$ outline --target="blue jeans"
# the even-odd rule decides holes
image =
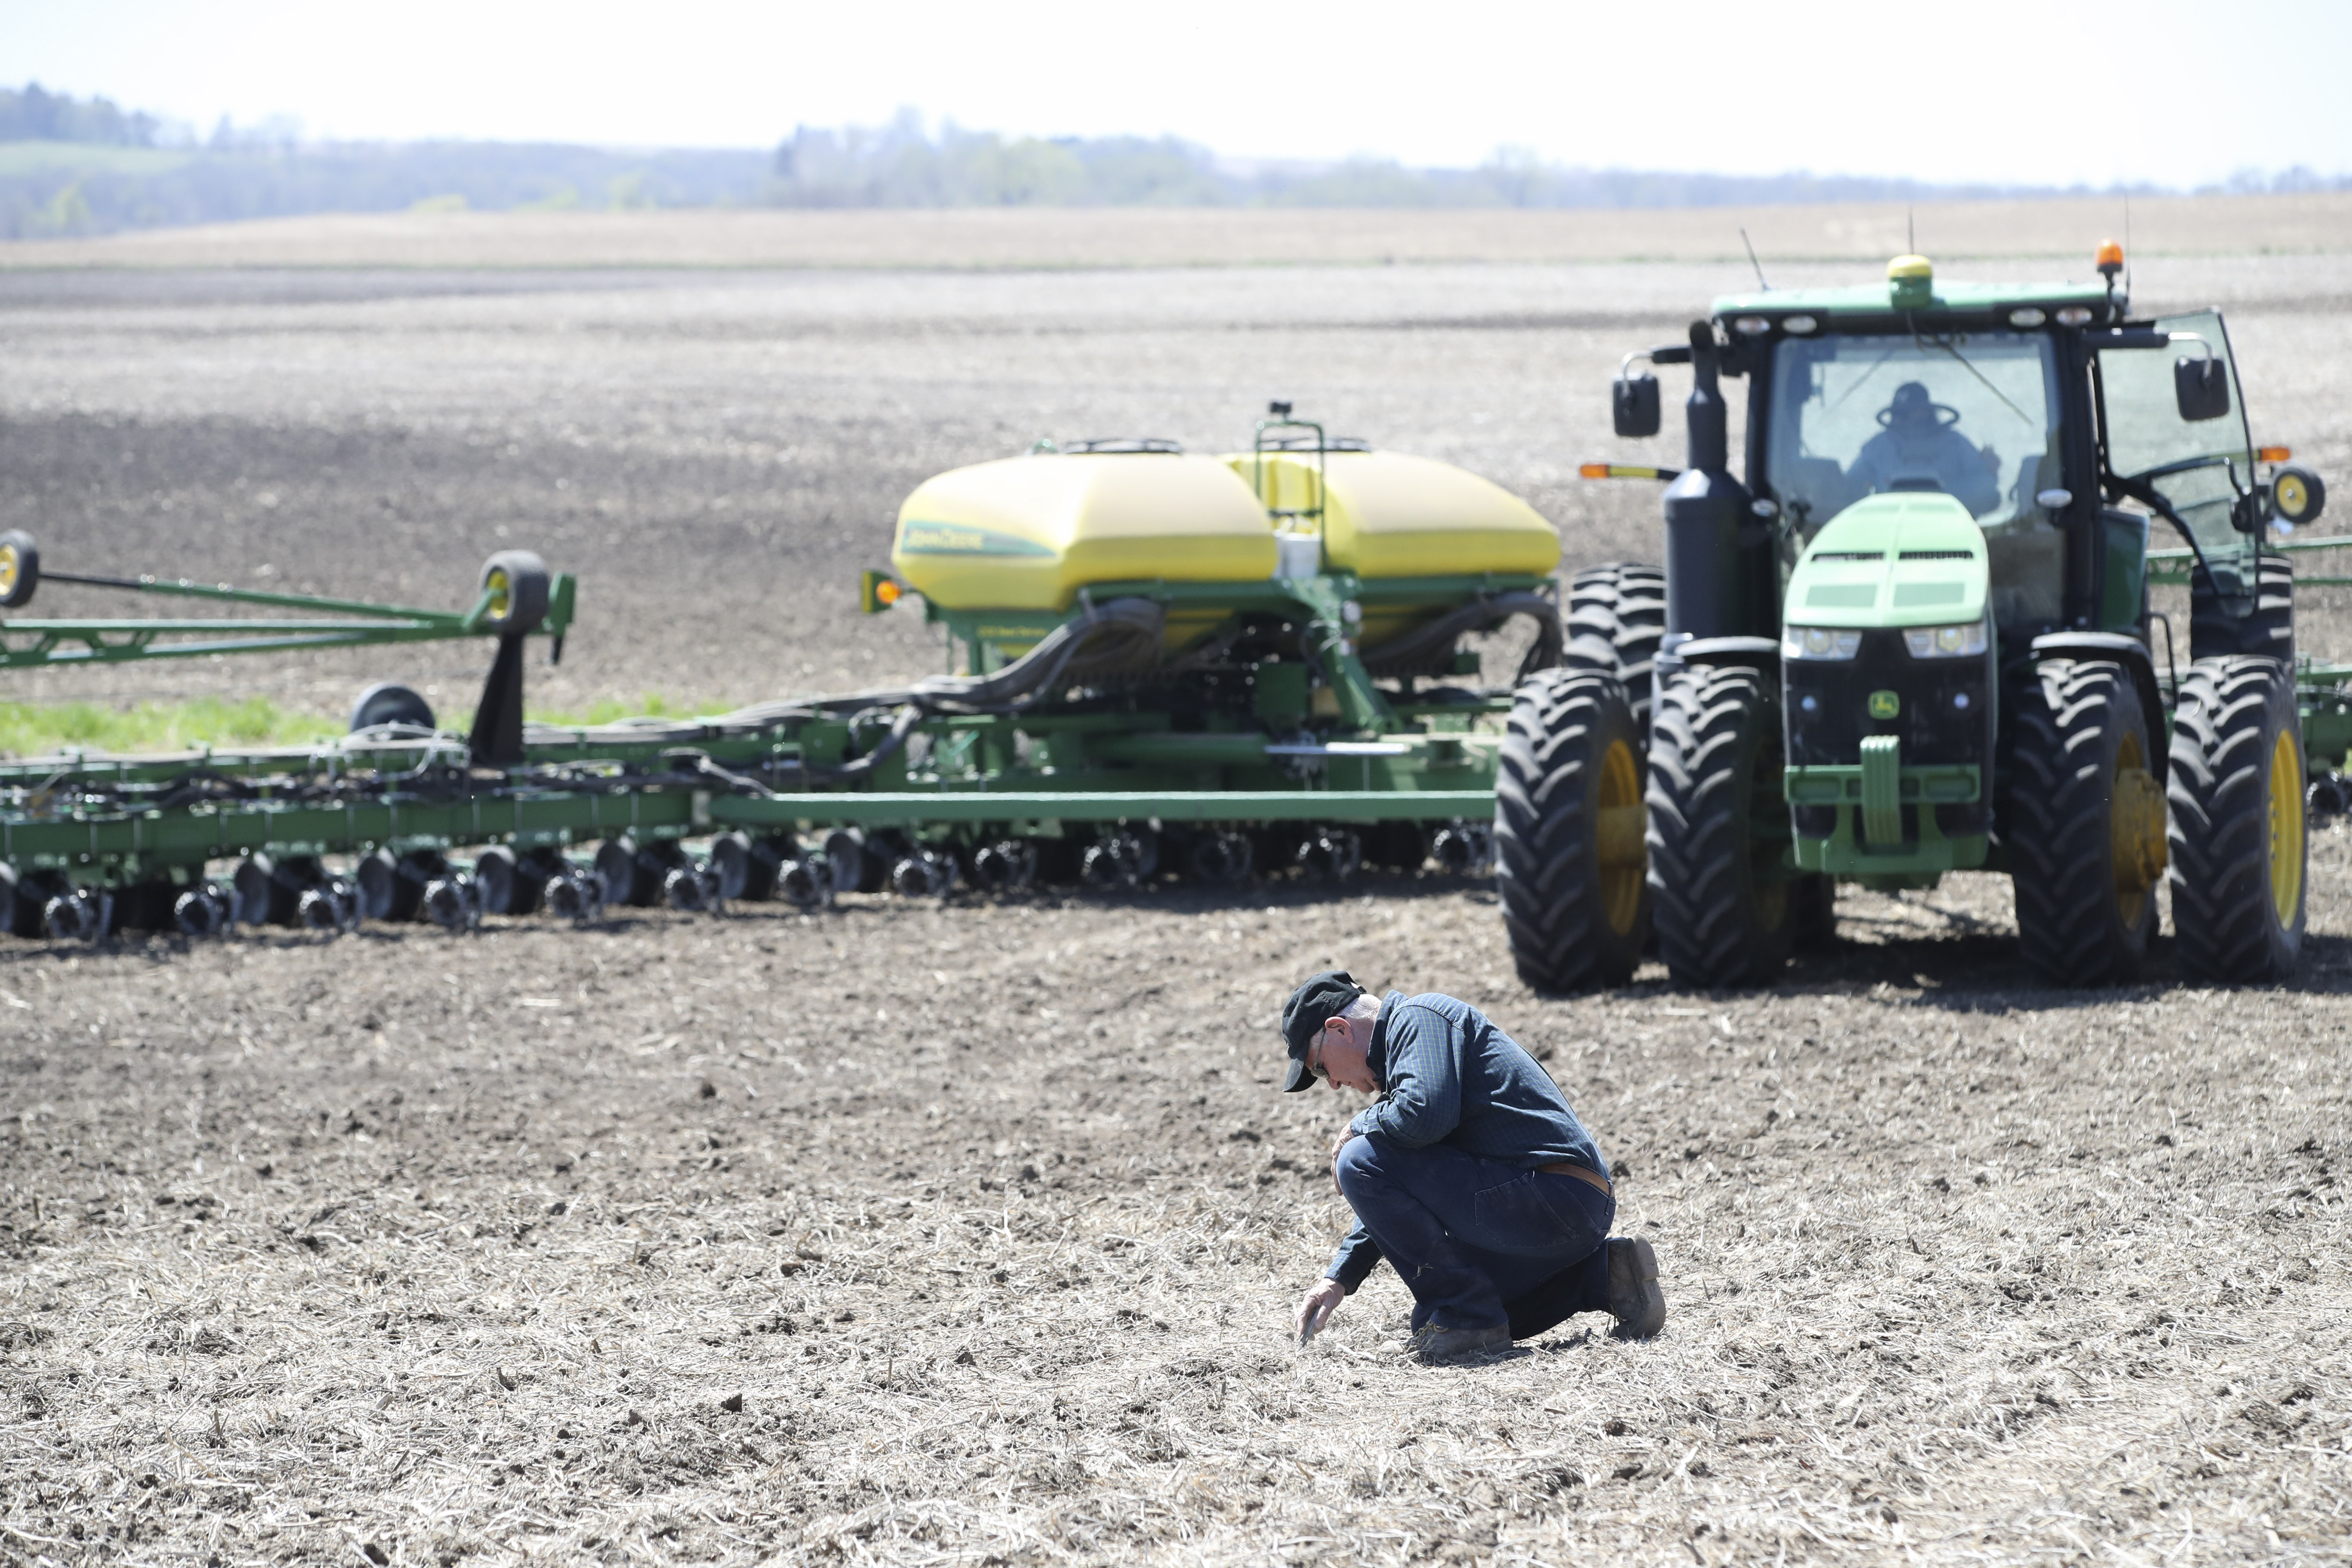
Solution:
[[[1375,1134],[1350,1139],[1336,1162],[1339,1187],[1363,1226],[1415,1297],[1414,1329],[1432,1321],[1454,1330],[1508,1323],[1515,1338],[1531,1337],[1577,1311],[1607,1310],[1606,1238],[1614,1215],[1614,1198],[1575,1176],[1525,1171],[1441,1144],[1406,1150]]]

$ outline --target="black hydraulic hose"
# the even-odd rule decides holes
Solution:
[[[145,809],[172,810],[206,801],[256,799],[260,793],[249,784],[211,769],[198,769],[176,776],[166,784],[161,794],[142,804]]]
[[[899,711],[882,741],[863,755],[845,763],[823,769],[824,775],[842,781],[861,779],[903,748],[925,715],[920,706],[909,704]]]
[[[1089,608],[1085,616],[1057,627],[1020,658],[987,675],[932,678],[916,684],[909,694],[917,703],[982,710],[1008,708],[1062,689],[1065,684],[1146,673],[1159,665],[1164,638],[1165,612],[1155,601],[1126,597]]]
[[[1478,597],[1427,624],[1363,654],[1367,672],[1379,677],[1448,674],[1454,646],[1462,636],[1493,629],[1516,616],[1530,616],[1537,627],[1537,638],[1521,668],[1521,677],[1559,664],[1564,649],[1565,637],[1557,604],[1549,596],[1523,589]]]
[[[1089,608],[1084,616],[1056,627],[1022,657],[988,675],[933,677],[906,687],[761,703],[706,721],[638,720],[577,730],[558,726],[530,726],[533,744],[560,744],[577,735],[592,743],[691,742],[719,735],[756,733],[821,717],[856,716],[871,710],[915,708],[924,712],[1009,710],[1064,685],[1147,673],[1160,664],[1165,611],[1150,599],[1124,598]],[[904,744],[904,736],[882,742],[884,757]],[[811,766],[809,773],[837,772]]]

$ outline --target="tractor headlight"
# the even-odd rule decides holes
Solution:
[[[1904,635],[1907,650],[1913,658],[1955,658],[1983,655],[1987,647],[1987,635],[1984,622],[1926,627],[1905,628]]]
[[[1855,658],[1861,646],[1862,633],[1857,630],[1789,626],[1784,628],[1781,655],[1787,659],[1848,660]]]

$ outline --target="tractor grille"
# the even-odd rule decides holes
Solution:
[[[1787,759],[1791,765],[1855,765],[1861,760],[1861,742],[1870,735],[1899,737],[1903,764],[1958,763],[1991,767],[1994,712],[1988,659],[1912,659],[1899,630],[1866,630],[1858,657],[1850,660],[1785,660],[1784,667]],[[1873,718],[1869,703],[1874,693],[1895,692],[1899,710],[1891,718]]]

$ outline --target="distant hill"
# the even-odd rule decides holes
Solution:
[[[31,86],[0,92],[0,239],[82,237],[134,229],[320,214],[472,209],[491,211],[677,207],[921,208],[1016,206],[1223,206],[1628,209],[1902,201],[1941,202],[2071,196],[2086,191],[1795,174],[1762,176],[1572,168],[1506,148],[1475,169],[1411,168],[1391,161],[1238,164],[1176,138],[1013,138],[947,125],[932,134],[911,111],[882,128],[800,129],[773,150],[625,150],[509,142],[304,143],[285,125],[237,128],[225,121],[208,138],[100,98],[77,100]],[[2352,189],[2352,180],[2298,170],[2231,181],[2231,192]]]
[[[756,198],[770,165],[769,155],[756,152],[685,150],[632,153],[573,145],[462,142],[281,147],[175,148],[19,142],[0,144],[0,237],[17,238],[98,235],[129,229],[328,213],[477,208],[491,210],[740,205]]]

